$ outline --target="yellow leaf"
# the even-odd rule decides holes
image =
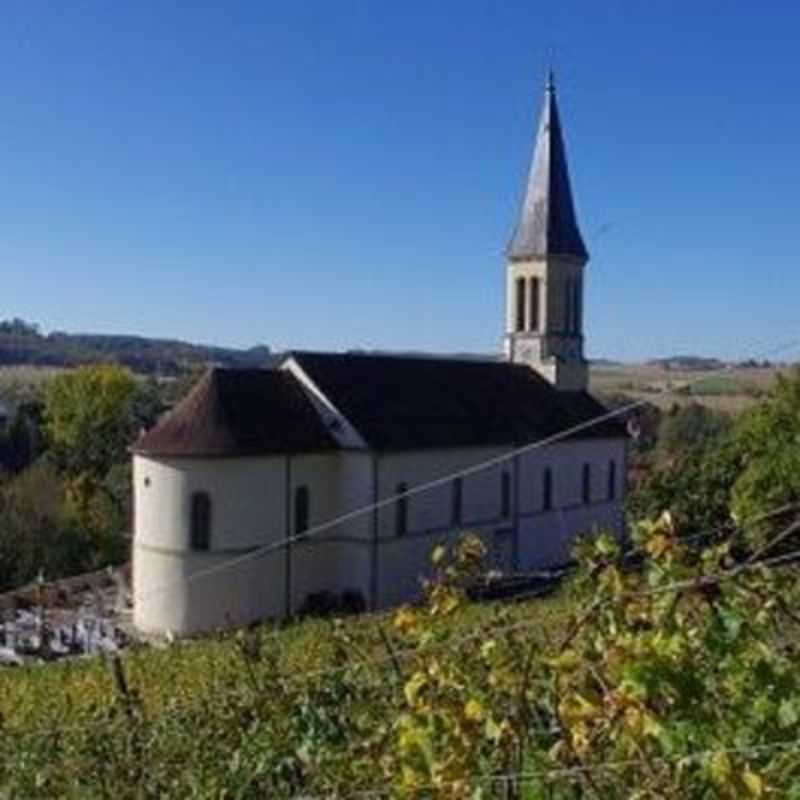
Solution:
[[[503,728],[493,718],[489,717],[486,721],[485,726],[485,732],[486,738],[494,742],[499,741],[503,733]]]
[[[483,707],[479,701],[475,699],[470,699],[466,704],[464,708],[464,713],[466,718],[471,721],[480,721],[484,718],[485,712]]]
[[[416,672],[405,685],[404,692],[407,703],[411,706],[416,705],[420,694],[427,684],[427,676],[422,672]]]
[[[669,538],[663,534],[657,534],[648,540],[645,546],[647,553],[654,558],[659,558],[670,548],[671,542]]]
[[[645,736],[659,737],[662,731],[662,727],[652,715],[646,712],[643,712],[642,717],[642,730]]]
[[[580,756],[584,755],[588,749],[590,741],[589,736],[589,730],[585,723],[579,723],[571,730],[572,746],[576,753]]]
[[[746,768],[742,776],[742,781],[748,792],[753,797],[760,798],[763,794],[763,781],[759,775]]]
[[[731,776],[731,764],[728,755],[724,752],[716,752],[711,756],[709,765],[711,778],[717,785],[722,786],[726,785],[729,781]]]
[[[414,610],[408,607],[403,607],[397,611],[394,617],[393,623],[396,628],[403,630],[411,630],[418,624],[417,614]]]
[[[497,648],[497,643],[495,639],[490,639],[484,643],[481,647],[481,654],[484,659],[488,659]]]
[[[439,565],[443,560],[447,552],[445,546],[441,545],[435,547],[431,555],[431,561],[434,566]]]
[[[597,716],[600,708],[578,693],[573,693],[563,699],[559,705],[559,711],[561,716],[568,724],[584,720],[590,720]]]
[[[571,671],[581,665],[582,661],[576,652],[571,650],[567,650],[553,658],[547,659],[547,664],[554,669],[558,671]]]

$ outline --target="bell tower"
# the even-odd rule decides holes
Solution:
[[[524,199],[516,229],[507,250],[507,267],[505,353],[508,360],[529,365],[563,391],[584,391],[588,384],[588,368],[583,349],[583,272],[589,257],[576,220],[553,77],[550,71],[547,81],[543,108],[540,120]]]

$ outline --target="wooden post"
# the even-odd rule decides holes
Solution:
[[[127,682],[124,670],[120,656],[116,653],[109,653],[106,658],[107,663],[111,674],[115,694],[122,704],[126,715],[131,722],[132,720],[134,711],[132,701],[132,697]]]

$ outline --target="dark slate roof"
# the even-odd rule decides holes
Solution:
[[[586,392],[560,392],[528,366],[499,362],[401,356],[294,352],[293,356],[317,386],[360,433],[372,449],[395,450],[522,444],[548,437],[589,421],[605,413],[606,409]],[[577,431],[571,438],[625,437],[624,428],[614,419]]]
[[[507,252],[510,259],[516,260],[553,255],[565,255],[587,260],[588,254],[577,224],[570,183],[565,150],[552,75],[548,80],[543,108],[525,195],[518,223]]]
[[[336,445],[300,386],[290,374],[278,370],[213,368],[208,370],[187,396],[149,431],[142,436],[133,447],[134,452],[145,455],[172,456],[235,456],[324,451],[334,449]]]

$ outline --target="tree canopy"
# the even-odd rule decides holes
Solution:
[[[44,414],[52,455],[59,467],[71,477],[85,476],[97,480],[104,478],[111,466],[125,458],[126,450],[135,436],[135,423],[133,413],[136,384],[134,377],[127,369],[112,365],[85,366],[56,376],[45,390]]]
[[[781,376],[767,397],[758,405],[740,415],[731,425],[719,424],[710,417],[693,412],[679,437],[687,443],[675,459],[653,472],[631,499],[628,507],[634,518],[653,517],[666,510],[670,510],[680,528],[692,533],[718,531],[723,533],[734,525],[751,528],[756,520],[786,505],[800,502],[800,368],[788,375]]]

